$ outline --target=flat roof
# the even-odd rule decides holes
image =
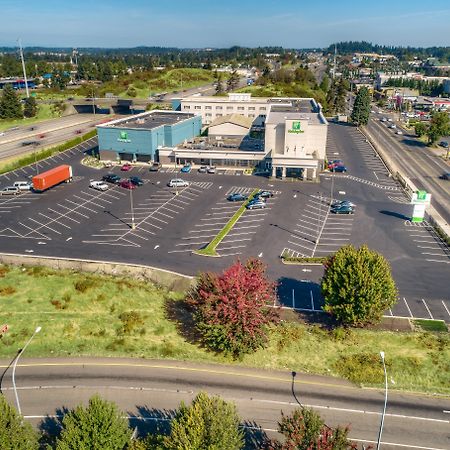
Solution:
[[[318,109],[313,101],[309,99],[295,99],[297,100],[292,100],[290,105],[286,104],[271,104],[269,112],[267,116],[266,123],[279,123],[284,122],[285,119],[298,120],[307,120],[313,124],[326,124],[319,113]]]
[[[185,120],[195,117],[195,114],[182,112],[166,111],[151,111],[124,118],[123,118],[100,125],[98,127],[113,128],[139,129],[150,130],[166,125],[172,125]]]

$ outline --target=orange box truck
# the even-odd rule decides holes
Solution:
[[[69,165],[61,165],[33,177],[32,180],[33,186],[33,190],[37,192],[42,192],[54,186],[63,182],[68,182],[72,181],[72,167]]]

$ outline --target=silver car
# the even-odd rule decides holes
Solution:
[[[189,182],[182,179],[171,179],[168,184],[169,187],[187,187],[189,186]]]
[[[0,190],[0,195],[16,195],[20,194],[20,189],[17,187],[13,186],[9,186]]]

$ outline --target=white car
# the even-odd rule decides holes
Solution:
[[[401,130],[397,130],[396,133],[398,135],[403,135],[403,132]]]
[[[8,186],[0,190],[0,195],[16,195],[20,194],[20,189],[14,186]]]
[[[387,122],[391,122],[394,121],[390,118],[386,119],[389,121]]]
[[[391,129],[395,129],[396,127],[396,125],[394,124],[390,124],[389,127]]]
[[[97,190],[104,191],[108,190],[109,188],[108,184],[102,181],[91,181],[89,185],[92,188]]]
[[[21,191],[28,191],[32,189],[32,183],[31,183],[27,181],[17,181],[13,183],[13,186],[18,188]]]
[[[187,187],[189,186],[189,182],[182,179],[171,179],[168,184],[169,187]]]

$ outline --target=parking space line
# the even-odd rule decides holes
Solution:
[[[222,222],[206,223],[196,224],[193,226],[198,227],[213,226],[220,225],[224,225],[229,221],[224,221],[226,222]]]
[[[241,235],[244,235],[255,234],[255,231],[251,231],[247,232],[242,232],[238,233],[230,232],[227,236],[233,237]],[[215,236],[214,234],[213,236]]]
[[[58,231],[53,229],[47,225],[43,224],[42,224],[36,220],[30,217],[31,218],[27,218],[41,226],[38,229],[42,227],[48,228],[50,230],[60,235],[62,234]],[[37,230],[32,230],[35,231]],[[32,233],[27,233],[30,234]]]
[[[204,235],[192,237],[183,237],[180,239],[185,240],[191,240],[199,238],[209,238],[217,236],[215,235],[217,234],[213,234],[209,235]]]
[[[71,229],[71,227],[66,225],[61,222],[60,222],[57,220],[61,218],[61,214],[60,217],[57,219],[56,219],[49,217],[46,215],[40,212],[38,214],[50,220],[50,222],[57,223],[57,224],[67,228],[67,229]]]
[[[26,225],[21,222],[18,222],[20,225],[26,228],[32,232],[22,237],[27,237],[28,235],[32,233],[36,233],[40,235],[42,239],[52,240],[51,239],[51,238],[37,231]]]
[[[191,233],[198,233],[207,232],[220,231],[223,227],[219,228],[216,228],[204,230],[191,230],[187,232]]]
[[[403,300],[406,306],[411,318],[413,317],[413,315],[409,306],[407,302],[405,297],[403,297]]]
[[[233,229],[236,230],[245,229],[243,230],[250,228],[256,228],[261,226],[261,224],[257,224],[259,225],[247,225],[243,227],[235,226],[234,225]],[[235,224],[238,225],[238,224],[239,223]]]
[[[306,250],[310,253],[311,253],[312,249],[299,244],[288,240],[288,244],[289,243],[297,247],[298,247],[302,248]]]
[[[165,221],[154,216],[148,216],[148,218],[151,218],[159,222],[166,224],[167,224],[169,223]]]
[[[323,237],[320,239],[324,240],[341,241],[347,241],[350,239],[346,238],[333,238]],[[322,234],[323,236],[323,233]]]
[[[72,212],[76,214],[80,215],[85,218],[87,219],[90,217],[74,209],[69,208],[61,204],[57,203],[57,205],[63,208],[69,210],[67,211]],[[68,201],[67,198],[66,201]]]
[[[444,308],[449,316],[450,318],[450,312],[446,305],[444,301],[443,300],[441,301]]]
[[[434,320],[434,318],[427,304],[423,298],[421,299],[431,319]]]
[[[166,252],[169,253],[179,253],[188,252],[192,253],[194,251],[191,249],[185,249],[183,250],[173,250]]]
[[[201,245],[206,244],[210,242],[209,240],[200,242],[195,242],[183,243],[175,244],[176,247],[180,246],[197,245]]]
[[[297,224],[295,225],[298,227],[304,228],[310,231],[316,231],[317,229],[317,227],[313,229],[314,228],[310,228],[303,225]],[[296,231],[298,230],[293,230]]]
[[[225,244],[237,242],[248,241],[252,240],[252,238],[241,238],[234,240],[229,240],[225,238],[221,243],[225,243]]]
[[[247,246],[245,245],[236,246],[226,247],[222,247],[220,244],[217,248],[217,249],[220,253],[221,250],[230,250],[238,248],[243,248]]]
[[[168,218],[170,219],[174,219],[174,217],[164,213],[160,211],[158,211],[158,214]]]
[[[70,203],[76,206],[76,208],[83,208],[88,210],[94,213],[98,213],[97,212],[87,207],[82,204],[79,204],[68,199],[66,199],[66,202]]]
[[[312,234],[304,231],[303,230],[299,230],[295,229],[293,231],[298,233],[302,233],[302,234],[310,236],[315,238],[316,236],[316,234]]]
[[[240,255],[243,253],[241,252],[234,252],[232,253],[226,254],[222,254],[219,256],[226,257]]]

